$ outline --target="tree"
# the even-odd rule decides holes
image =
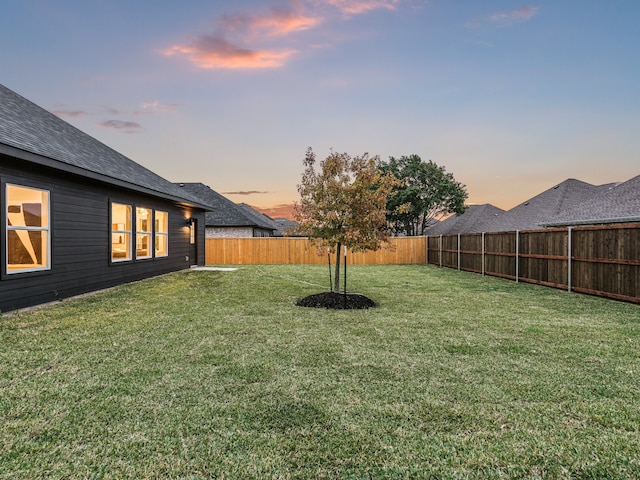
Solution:
[[[388,212],[387,219],[394,232],[409,235],[424,235],[427,228],[439,217],[453,213],[459,214],[465,212],[465,202],[468,196],[465,185],[456,181],[451,173],[447,173],[444,167],[438,165],[432,161],[425,162],[416,154],[398,158],[390,157],[389,162],[381,162],[380,169],[385,174],[392,173],[401,183],[395,188],[387,206]],[[402,204],[409,208],[398,209]]]
[[[296,230],[307,235],[318,248],[331,248],[336,254],[335,270],[333,292],[339,292],[340,278],[340,251],[343,246],[354,251],[378,250],[388,239],[386,212],[388,197],[399,182],[392,174],[382,172],[378,167],[380,157],[370,157],[366,152],[363,156],[351,158],[348,154],[332,152],[326,159],[321,162],[319,171],[315,170],[316,158],[314,152],[309,147],[303,163],[305,168],[298,189],[301,201],[294,206],[294,215],[299,224]]]

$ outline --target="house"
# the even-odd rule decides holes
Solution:
[[[267,228],[271,230],[271,234],[266,236],[276,236],[278,231],[282,226],[267,215],[258,211],[249,205],[244,203],[241,203],[237,205],[244,211],[246,215],[255,220],[255,221],[263,226],[263,228]]]
[[[175,184],[182,190],[210,207],[205,216],[206,232],[206,238],[214,238],[225,237],[229,238],[244,237],[271,237],[279,226],[271,223],[261,214],[243,204],[238,205],[202,183],[184,183]]]
[[[479,233],[486,231],[486,225],[494,220],[499,215],[505,213],[505,211],[490,204],[484,204],[482,205],[471,205],[467,207],[464,213],[457,215],[453,215],[435,224],[427,230],[426,235],[443,235],[456,234]]]
[[[207,206],[187,195],[178,187],[41,108],[4,86],[0,85],[0,308],[3,312],[47,302],[204,264],[204,221]]]
[[[484,231],[491,232],[541,229],[546,222],[564,212],[577,207],[601,192],[609,188],[611,184],[597,186],[575,179],[568,179],[562,182],[507,211],[496,216],[484,225]]]
[[[547,227],[589,225],[623,223],[635,223],[640,222],[640,176],[636,176],[626,182],[610,185],[588,200],[551,218],[543,224]]]

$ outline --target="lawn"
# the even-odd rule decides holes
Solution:
[[[640,478],[640,306],[428,266],[366,266],[349,268],[349,287],[376,300],[381,306],[370,310],[333,311],[295,307],[295,299],[325,290],[329,282],[327,267],[293,266],[241,266],[236,272],[180,272],[31,311],[4,315],[0,320],[0,478],[277,478]]]

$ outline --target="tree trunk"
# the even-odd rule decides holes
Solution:
[[[422,215],[421,218],[421,222],[420,231],[419,235],[424,235],[427,225],[427,215]]]
[[[338,293],[340,292],[340,273],[341,253],[342,247],[341,243],[338,243],[336,249],[336,257],[335,270],[334,281],[333,292]]]

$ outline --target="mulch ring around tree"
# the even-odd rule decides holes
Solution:
[[[304,307],[334,309],[366,309],[378,306],[377,303],[364,295],[353,293],[346,293],[346,306],[345,303],[345,293],[325,292],[308,296],[297,300],[296,305]]]

